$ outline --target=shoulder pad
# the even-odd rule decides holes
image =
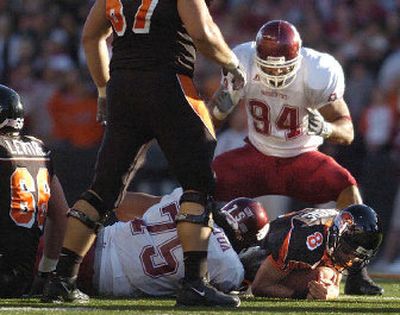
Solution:
[[[326,53],[322,53],[312,49],[307,48],[303,48],[302,51],[304,65],[306,68],[307,77],[306,82],[311,88],[316,89],[322,89],[326,87],[331,80],[338,76],[342,75],[343,72],[342,67],[336,59],[332,56]]]

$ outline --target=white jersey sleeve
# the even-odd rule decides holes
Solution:
[[[326,53],[321,53],[309,48],[303,48],[302,50],[305,73],[305,93],[310,102],[310,107],[316,109],[320,108],[332,101],[343,98],[345,87],[344,73],[342,67],[334,57]]]
[[[96,245],[94,285],[101,295],[126,296],[131,296],[135,297],[143,295],[160,296],[169,296],[174,295],[184,274],[183,254],[176,230],[175,217],[178,212],[179,202],[182,191],[179,187],[170,195],[164,196],[160,202],[148,209],[142,218],[127,222],[118,222],[111,226],[106,227],[99,235]],[[239,287],[244,275],[243,266],[225,235],[220,229],[216,229],[210,238],[208,260],[210,280],[223,288],[231,289]]]
[[[222,229],[215,225],[213,231],[210,237],[208,251],[208,265],[211,283],[224,292],[228,292],[239,288],[244,279],[244,268],[237,254],[232,247],[226,235]]]

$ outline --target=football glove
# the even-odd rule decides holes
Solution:
[[[226,118],[233,110],[236,106],[238,102],[239,101],[235,99],[234,100],[230,92],[222,86],[220,86],[220,88],[216,91],[211,100],[211,107],[213,110],[213,116],[219,120],[222,120]]]
[[[101,124],[105,126],[107,123],[107,112],[106,101],[106,97],[103,97],[99,96],[97,100],[97,106],[96,121]]]
[[[320,136],[325,139],[329,138],[331,135],[333,130],[332,129],[332,125],[328,122],[325,121],[324,117],[320,114],[318,110],[307,108],[308,116],[308,129],[307,134],[310,135],[315,135]]]
[[[246,83],[246,74],[243,68],[240,64],[238,59],[237,58],[235,54],[232,60],[229,64],[224,67],[224,73],[230,73],[232,76],[232,82],[233,90],[239,90],[243,88]]]

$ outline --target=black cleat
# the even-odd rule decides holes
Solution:
[[[358,275],[356,276],[348,276],[348,277],[345,284],[344,293],[347,295],[383,295],[384,291],[384,289],[374,282],[371,278],[367,277],[362,277]]]
[[[40,302],[53,303],[61,303],[65,302],[80,303],[85,303],[89,302],[89,296],[79,290],[76,286],[76,281],[69,281],[67,279],[54,275],[45,286],[43,291],[43,295]]]
[[[239,307],[240,303],[240,299],[238,296],[230,295],[224,293],[219,291],[206,281],[203,279],[191,282],[183,281],[181,288],[178,290],[176,298],[176,306],[196,306],[231,307]]]

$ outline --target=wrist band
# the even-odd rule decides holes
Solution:
[[[106,86],[102,86],[104,87],[97,87],[98,92],[98,96],[101,97],[105,98],[106,96]]]

